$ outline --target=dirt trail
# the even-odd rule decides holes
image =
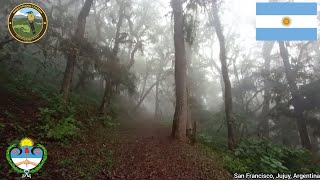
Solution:
[[[218,165],[214,158],[209,156],[198,147],[179,143],[174,141],[169,137],[171,129],[158,122],[155,122],[149,119],[143,119],[138,121],[131,121],[131,123],[125,126],[131,128],[125,128],[119,131],[124,139],[116,148],[115,152],[116,160],[115,167],[113,171],[105,176],[109,179],[117,179],[140,180],[144,179],[165,180],[176,180],[181,179],[190,180],[194,179],[215,180],[231,179],[227,172]]]
[[[43,142],[48,150],[49,154],[48,159],[41,172],[37,173],[32,179],[67,179],[94,179],[137,180],[197,180],[201,179],[206,180],[217,180],[232,179],[228,173],[219,163],[222,160],[211,152],[213,151],[208,152],[197,145],[193,146],[176,142],[169,138],[171,128],[159,122],[155,122],[152,117],[136,117],[134,118],[121,118],[127,120],[117,128],[106,128],[96,123],[83,122],[84,127],[81,137],[74,139],[69,146],[59,146],[55,143],[50,141]],[[1,132],[0,145],[0,151],[2,155],[0,158],[0,179],[14,179],[20,175],[12,171],[5,159],[3,155],[9,142],[14,138],[22,137],[25,134],[29,136],[31,131],[33,135],[31,138],[38,139],[37,129],[38,119],[38,108],[45,104],[43,100],[30,96],[27,98],[22,98],[10,95],[0,92],[0,120],[5,126],[5,131]],[[108,162],[109,154],[110,149],[113,153],[112,161]],[[112,163],[112,168],[106,167]],[[22,127],[23,123],[28,125]]]

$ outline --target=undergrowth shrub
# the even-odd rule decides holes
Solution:
[[[89,121],[90,125],[94,125],[92,124],[96,122],[103,123],[101,124],[105,127],[113,128],[118,126],[121,124],[114,118],[113,118],[109,115],[106,115],[102,116],[92,117]]]
[[[197,141],[215,150],[216,151],[222,152],[226,150],[226,146],[227,142],[226,138],[218,137],[219,133],[212,131],[214,132],[201,132],[198,134],[197,135]]]
[[[225,167],[232,173],[243,173],[250,172],[250,167],[247,166],[247,165],[242,159],[234,157],[231,155],[225,155],[223,159],[224,161]]]
[[[302,148],[292,148],[284,146],[281,146],[284,154],[285,154],[284,159],[283,157],[284,163],[284,165],[289,168],[291,172],[302,172],[306,173],[310,172],[314,172],[316,171],[316,167],[314,161],[311,159],[313,159],[312,154],[308,151]]]
[[[232,173],[238,173],[253,172],[258,173],[262,172],[269,173],[278,173],[301,172],[315,172],[316,167],[312,161],[311,155],[307,150],[300,148],[295,148],[289,147],[282,145],[275,145],[265,140],[259,139],[248,139],[241,142],[236,150],[234,155],[225,155],[224,160],[225,165],[228,170]]]
[[[198,142],[199,142],[215,150],[216,151],[223,152],[227,150],[227,130],[225,126],[225,117],[224,113],[213,113],[209,111],[205,110],[200,110],[202,111],[197,111],[193,112],[193,116],[197,117],[197,119],[199,122],[199,131],[197,136]]]
[[[64,102],[63,97],[63,95],[57,95],[50,98],[48,98],[48,106],[44,108],[39,108],[40,112],[40,116],[42,124],[41,128],[43,129],[43,135],[48,138],[59,141],[65,141],[77,135],[78,135],[79,131],[78,125],[75,118],[76,114],[75,107],[71,104],[73,103],[68,103]]]

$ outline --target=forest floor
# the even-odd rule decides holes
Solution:
[[[0,91],[0,122],[4,122],[4,126],[0,135],[0,179],[16,179],[22,176],[12,171],[5,159],[5,152],[10,143],[26,136],[30,137],[35,141],[44,145],[48,152],[48,158],[41,170],[33,175],[31,179],[122,179],[135,180],[152,179],[157,180],[182,179],[191,180],[193,179],[216,180],[233,179],[230,175],[223,167],[221,157],[199,144],[193,145],[179,143],[173,140],[169,137],[171,129],[169,125],[161,122],[156,122],[150,117],[142,117],[128,118],[126,116],[119,118],[120,125],[107,127],[97,122],[91,122],[84,116],[82,116],[82,122],[81,135],[68,143],[61,144],[50,141],[40,137],[37,126],[39,122],[38,113],[38,108],[44,106],[45,102],[37,97],[31,96],[13,95],[7,92]],[[85,116],[92,116],[90,113]]]

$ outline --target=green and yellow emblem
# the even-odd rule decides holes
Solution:
[[[48,21],[47,17],[45,13],[38,5],[31,3],[24,3],[15,7],[11,12],[8,17],[8,27],[9,31],[14,38],[18,41],[25,43],[32,43],[38,41],[45,33],[47,29],[48,25]]]

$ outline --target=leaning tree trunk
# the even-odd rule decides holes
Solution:
[[[262,119],[261,123],[261,127],[259,128],[259,132],[261,132],[262,136],[266,138],[269,138],[269,132],[268,115],[270,108],[271,93],[270,91],[271,89],[270,74],[271,54],[274,44],[273,40],[272,42],[266,42],[264,43],[262,52],[264,60],[264,70],[262,74],[263,78],[264,86],[264,98],[262,110],[261,115],[261,119]]]
[[[84,5],[81,10],[79,14],[78,19],[76,30],[74,36],[73,35],[72,40],[76,45],[76,47],[71,47],[67,55],[67,64],[64,75],[62,86],[60,92],[65,95],[64,96],[65,101],[69,100],[70,91],[73,78],[73,74],[77,56],[77,49],[81,44],[82,40],[84,37],[86,21],[86,19],[89,14],[91,6],[92,6],[93,0],[86,0]]]
[[[280,53],[281,56],[283,60],[285,71],[287,81],[288,81],[290,92],[292,96],[294,111],[296,114],[297,121],[297,125],[300,137],[301,143],[303,147],[308,149],[311,150],[312,148],[308,133],[306,122],[303,116],[303,110],[304,112],[303,105],[303,97],[299,94],[298,85],[297,87],[295,76],[292,71],[291,66],[289,59],[289,56],[287,48],[285,46],[283,41],[279,41]]]
[[[159,78],[158,80],[157,78],[157,81],[149,87],[149,88],[142,96],[137,104],[133,109],[132,112],[135,112],[140,106],[147,96],[157,84],[161,83],[159,82],[163,80],[163,78]]]
[[[214,22],[213,23],[217,36],[219,40],[220,48],[220,57],[221,67],[225,88],[225,112],[227,125],[228,135],[228,146],[229,150],[234,151],[235,145],[234,128],[234,124],[232,114],[232,99],[231,88],[231,84],[228,72],[227,59],[226,54],[225,39],[223,33],[221,22],[218,13],[217,0],[214,0],[212,4]]]
[[[171,5],[173,10],[174,20],[174,35],[175,57],[175,77],[176,103],[174,116],[172,130],[172,137],[180,141],[186,142],[187,139],[186,134],[187,112],[187,104],[186,81],[186,56],[185,52],[184,33],[184,22],[182,2],[181,0],[172,0]]]

